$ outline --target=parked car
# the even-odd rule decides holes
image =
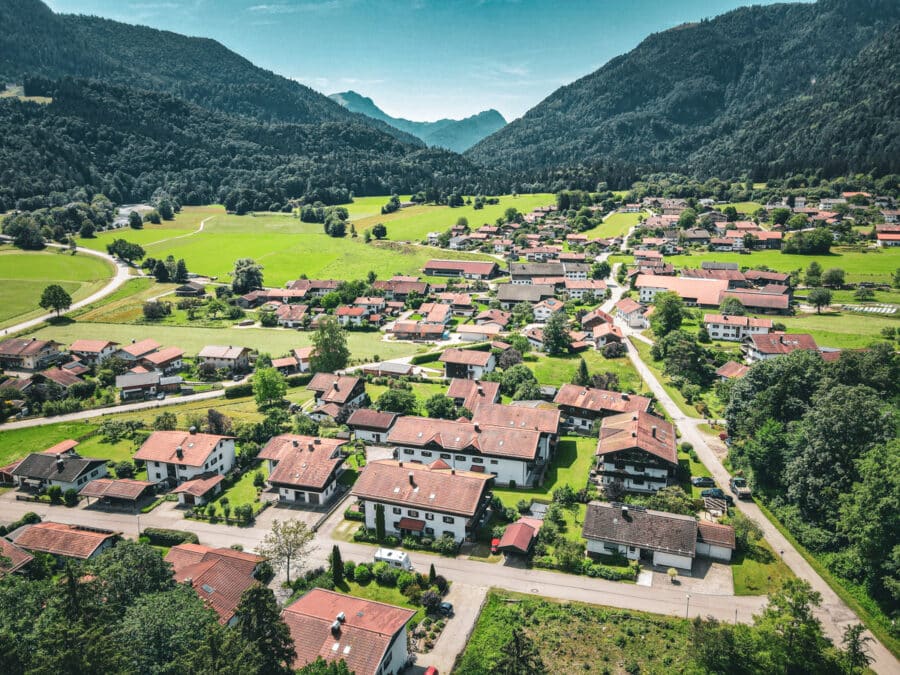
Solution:
[[[734,503],[733,498],[725,493],[721,488],[716,487],[702,490],[701,493],[701,497],[706,498],[711,498],[723,500],[731,507]]]
[[[448,602],[442,602],[439,607],[439,612],[444,615],[449,617],[453,615],[454,613],[453,605]]]
[[[493,538],[491,542],[491,554],[497,554],[498,552],[498,546],[500,542],[500,538]]]
[[[706,476],[693,476],[691,480],[692,485],[698,487],[715,487],[715,482],[712,477]]]
[[[750,499],[752,495],[751,490],[745,478],[736,476],[731,478],[729,486],[730,485],[731,492],[739,499]]]

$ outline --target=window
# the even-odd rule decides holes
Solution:
[[[445,535],[450,536],[455,538],[455,534],[453,531],[449,530],[445,530],[443,531],[443,535]]]
[[[452,458],[451,454],[447,453],[441,453],[440,456],[441,459],[448,460],[452,459]]]
[[[407,455],[411,455],[414,453],[414,449],[404,448],[403,452]]]
[[[161,473],[157,472],[156,471],[155,478],[158,480],[162,479],[162,477]]]
[[[471,461],[472,461],[473,464],[483,464],[484,462],[483,458],[477,457],[473,457]]]
[[[401,512],[401,508],[397,507],[393,507],[392,512],[395,514],[400,515],[402,511]]]
[[[499,460],[493,459],[489,461],[491,465],[497,465]]]
[[[433,535],[434,533],[434,528],[430,527],[426,527],[424,531],[425,531],[425,533],[429,535]]]
[[[418,518],[419,516],[419,511],[415,510],[408,510],[407,513],[409,517],[414,518]]]
[[[444,516],[443,518],[443,522],[449,524],[453,524],[455,521],[453,517],[448,516]]]
[[[433,453],[429,451],[421,451],[421,453],[420,453],[422,457],[431,457]]]
[[[432,513],[426,513],[425,515],[425,519],[431,521],[429,520],[434,520],[434,514]]]
[[[463,455],[456,455],[455,459],[457,460],[455,461],[465,461],[466,459],[467,458]]]

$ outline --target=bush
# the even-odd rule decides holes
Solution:
[[[354,534],[352,539],[356,542],[371,543],[377,543],[377,536],[374,530],[367,529],[365,526],[361,526]]]
[[[191,532],[162,528],[144,528],[143,533],[153,545],[169,547],[184,543],[200,543],[197,535]]]
[[[4,536],[9,533],[23,526],[41,522],[41,517],[37,514],[33,512],[26,512],[19,521],[14,522],[7,526],[0,525],[0,536]]]
[[[409,600],[411,604],[416,605],[420,605],[422,596],[422,590],[418,584],[413,584],[409,586],[403,592],[404,596]]]
[[[252,382],[229,387],[225,389],[225,398],[228,399],[248,397],[253,395],[253,391]]]
[[[438,590],[441,595],[446,595],[449,589],[449,583],[445,577],[441,575],[437,575],[434,580],[434,585]]]
[[[428,590],[421,595],[421,602],[426,611],[430,613],[436,612],[441,603],[441,596],[436,592],[432,590]]]
[[[410,586],[416,583],[416,577],[412,572],[403,571],[398,575],[397,582],[397,586],[401,592],[405,592]]]
[[[361,563],[355,567],[354,574],[354,580],[360,584],[366,584],[372,581],[373,576],[371,567],[366,563]]]
[[[344,512],[344,518],[348,520],[361,522],[365,520],[365,514],[357,510],[348,507]]]
[[[522,499],[517,502],[516,508],[520,514],[526,514],[530,512],[531,506],[531,500]]]
[[[249,504],[243,504],[234,508],[234,518],[241,524],[246,525],[253,521],[254,516],[252,506]]]
[[[450,535],[443,535],[433,543],[433,550],[444,555],[455,556],[458,550],[459,546],[454,538]]]
[[[384,562],[378,562],[373,565],[372,571],[375,579],[378,584],[384,586],[392,587],[396,585],[399,574],[399,570]]]
[[[63,500],[66,506],[71,507],[75,506],[78,502],[78,491],[73,488],[68,488],[63,494]]]
[[[289,387],[295,387],[308,385],[312,378],[312,374],[306,373],[304,374],[299,374],[290,376],[286,378],[286,382]]]
[[[56,485],[52,485],[47,489],[46,493],[50,500],[51,504],[60,504],[62,500],[62,490],[60,486]]]
[[[355,578],[354,573],[355,575],[356,562],[349,560],[344,562],[344,576],[348,579]]]

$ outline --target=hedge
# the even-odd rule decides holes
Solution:
[[[290,376],[285,379],[289,387],[305,386],[312,380],[313,374],[311,373],[304,373]]]
[[[365,521],[365,514],[357,510],[351,508],[347,508],[344,513],[344,517],[346,520],[357,521]]]
[[[248,397],[253,395],[253,388],[251,383],[245,383],[225,388],[225,398],[228,399]]]
[[[152,545],[165,546],[169,547],[184,543],[191,543],[198,544],[199,542],[197,535],[191,532],[160,528],[147,528],[142,531],[142,535],[147,537]]]
[[[25,525],[33,524],[41,522],[41,517],[37,514],[33,512],[26,512],[18,521],[14,522],[7,526],[0,526],[0,536],[4,536],[9,533]]]

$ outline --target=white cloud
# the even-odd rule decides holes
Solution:
[[[253,5],[247,8],[248,11],[260,14],[289,14],[307,12],[326,12],[341,9],[352,3],[352,0],[324,0],[320,2],[280,3],[263,4]]]

